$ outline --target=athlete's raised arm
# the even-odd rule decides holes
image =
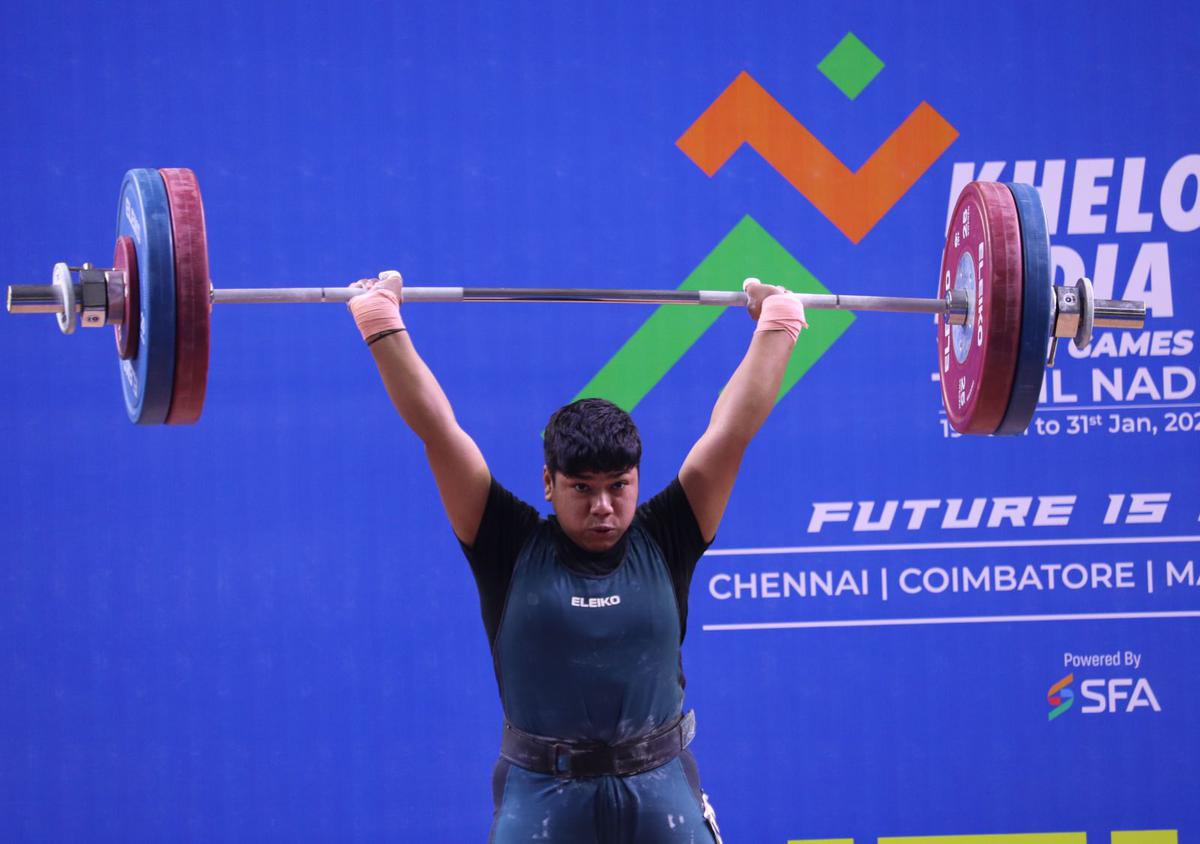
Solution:
[[[769,414],[775,402],[799,329],[807,326],[802,305],[782,288],[751,281],[746,286],[749,297],[748,310],[751,317],[759,322],[746,354],[715,404],[708,427],[688,454],[678,475],[705,541],[711,541],[714,537],[729,499],[745,450]]]
[[[363,280],[352,284],[373,292],[350,300],[350,308],[378,366],[385,388],[401,417],[422,442],[452,528],[460,540],[469,546],[474,543],[487,499],[491,478],[485,459],[473,439],[459,426],[449,401],[434,375],[418,354],[400,318],[399,305],[403,281],[399,273],[388,271],[380,274],[380,278]]]

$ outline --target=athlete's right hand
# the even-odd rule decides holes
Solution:
[[[399,272],[394,270],[387,270],[380,273],[377,278],[362,279],[351,284],[350,288],[359,288],[367,291],[378,290],[386,290],[394,294],[398,301],[402,301],[403,278]]]

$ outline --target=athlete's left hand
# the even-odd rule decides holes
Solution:
[[[743,288],[748,295],[747,312],[753,320],[757,321],[761,313],[762,303],[770,296],[789,292],[782,286],[765,284],[756,278],[747,278],[743,284]]]

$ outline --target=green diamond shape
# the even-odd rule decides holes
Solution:
[[[884,67],[884,63],[863,43],[852,32],[848,32],[843,38],[824,58],[818,65],[818,69],[850,99],[854,100]]]

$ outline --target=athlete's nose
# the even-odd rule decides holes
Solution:
[[[597,495],[592,499],[591,514],[598,516],[606,516],[611,514],[613,510],[610,497],[606,491]]]

